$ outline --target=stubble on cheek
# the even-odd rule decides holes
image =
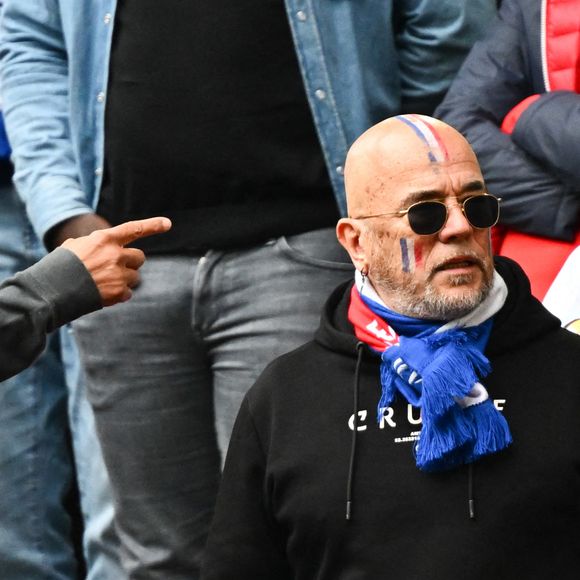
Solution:
[[[421,245],[411,238],[402,238],[395,234],[383,231],[370,231],[369,233],[373,238],[373,248],[369,268],[369,276],[378,291],[382,291],[395,296],[415,294],[417,285],[413,277],[415,270],[423,265],[422,249]]]
[[[386,250],[385,245],[389,246],[391,244],[386,244],[392,237],[390,233],[380,229],[369,228],[367,232],[368,239],[371,244],[370,258],[369,263],[369,276],[377,282],[383,281],[383,278],[391,278],[394,266],[390,253]]]

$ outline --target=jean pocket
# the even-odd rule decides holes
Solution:
[[[316,267],[330,269],[347,272],[353,269],[353,265],[347,252],[337,240],[334,228],[325,228],[304,233],[277,238],[276,246],[282,255],[294,261]]]

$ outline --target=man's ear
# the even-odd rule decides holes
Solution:
[[[356,269],[363,272],[368,271],[368,265],[367,254],[361,241],[362,231],[360,221],[352,218],[343,218],[338,221],[336,228],[336,232],[338,240],[348,253]]]

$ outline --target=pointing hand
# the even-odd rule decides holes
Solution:
[[[72,251],[83,263],[91,275],[99,291],[104,307],[128,300],[132,294],[132,289],[138,284],[139,278],[138,269],[142,266],[145,260],[145,255],[140,249],[123,247],[140,238],[166,232],[172,227],[169,218],[159,217],[127,222],[114,227],[97,230],[86,236],[66,240],[61,246]]]

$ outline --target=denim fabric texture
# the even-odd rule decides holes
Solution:
[[[13,148],[16,168],[15,180],[35,230],[41,239],[51,227],[71,217],[92,211],[97,206],[102,177],[104,146],[104,126],[109,58],[115,18],[116,0],[6,0],[0,30],[0,70],[7,130]],[[384,118],[399,113],[403,101],[420,102],[443,94],[475,39],[479,38],[496,11],[496,0],[284,0],[304,84],[339,209],[346,214],[343,171],[347,148],[367,128]]]
[[[333,228],[270,241],[258,247],[232,252],[209,252],[201,258],[175,257],[150,257],[142,268],[142,282],[129,302],[84,317],[73,324],[87,376],[89,398],[95,410],[97,426],[116,496],[124,562],[132,580],[194,580],[198,578],[201,554],[213,510],[220,470],[237,410],[246,392],[262,370],[273,358],[307,341],[318,325],[322,304],[334,286],[354,275],[350,261],[337,242]]]
[[[4,580],[75,580],[80,569],[73,546],[71,516],[64,507],[76,474],[80,490],[85,528],[83,550],[87,565],[86,580],[122,580],[124,576],[119,564],[118,541],[112,528],[113,511],[108,481],[96,435],[90,407],[83,392],[84,384],[78,375],[79,369],[78,355],[66,332],[62,342],[58,333],[53,334],[43,355],[30,367],[18,375],[0,384],[0,576]],[[6,183],[0,187],[0,278],[5,278],[31,265],[44,255],[44,251],[24,213],[24,208],[10,184]],[[75,452],[71,449],[71,435]]]

